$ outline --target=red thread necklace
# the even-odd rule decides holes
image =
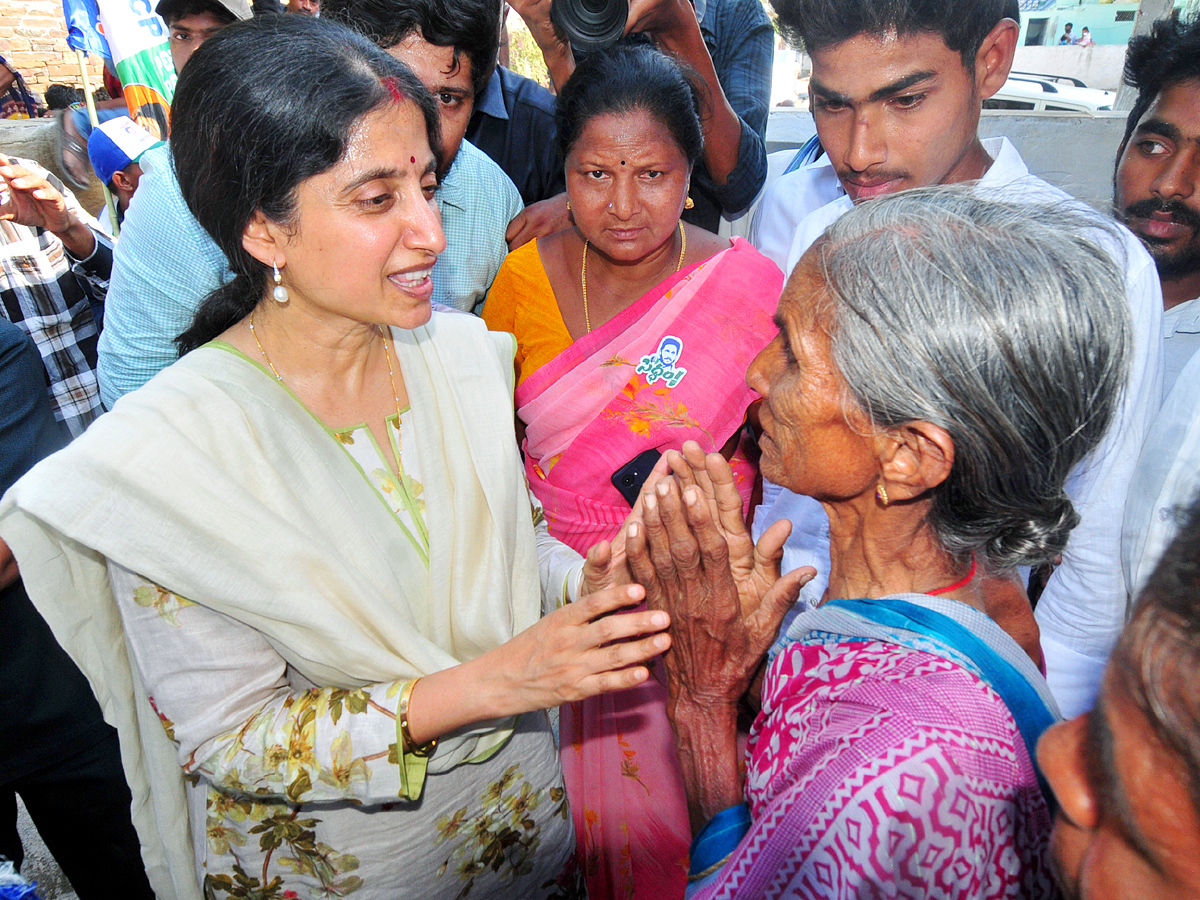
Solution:
[[[977,562],[975,557],[972,553],[972,560],[970,569],[965,577],[947,586],[933,590],[923,592],[928,595],[933,596],[942,595],[956,590],[965,586],[971,582],[975,576],[977,571]]]

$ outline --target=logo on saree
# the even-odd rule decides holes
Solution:
[[[636,368],[636,372],[646,376],[646,385],[652,385],[661,380],[671,388],[676,387],[688,371],[684,368],[677,368],[675,364],[682,354],[682,339],[668,334],[662,338],[656,352],[642,357]]]

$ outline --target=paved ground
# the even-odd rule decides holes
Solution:
[[[39,836],[23,805],[18,797],[18,829],[25,852],[25,858],[21,871],[22,876],[32,882],[37,882],[37,894],[40,900],[78,900],[77,896],[71,889],[69,883],[55,862]]]

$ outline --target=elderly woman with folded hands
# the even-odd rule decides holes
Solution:
[[[1032,751],[1038,736],[1059,715],[1040,671],[1015,638],[1030,629],[1031,610],[1014,616],[997,587],[1016,567],[1042,564],[1060,553],[1078,517],[1062,487],[1069,471],[1091,450],[1111,420],[1131,347],[1120,273],[1096,242],[1103,230],[1069,210],[1010,206],[959,190],[932,188],[872,201],[846,215],[802,258],[779,303],[779,335],[752,363],[746,381],[762,394],[762,470],[770,479],[821,501],[830,516],[830,584],[822,605],[797,615],[776,643],[776,630],[811,568],[777,576],[787,523],[777,523],[752,547],[727,463],[693,445],[669,456],[674,475],[643,492],[644,516],[628,528],[628,558],[653,607],[671,611],[673,645],[665,658],[670,704],[694,831],[689,896],[750,898],[792,896],[1042,897],[1053,893],[1046,848],[1052,820]],[[739,703],[762,702],[750,734],[743,776],[737,747]],[[761,691],[750,686],[765,662]]]

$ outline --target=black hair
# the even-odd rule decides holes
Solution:
[[[237,16],[217,0],[165,0],[157,5],[156,12],[169,26],[182,19],[193,15],[210,13],[226,24],[230,24],[237,20]]]
[[[1127,119],[1125,132],[1117,157],[1118,163],[1137,124],[1164,88],[1183,81],[1200,78],[1200,13],[1189,22],[1180,20],[1176,11],[1172,16],[1155,22],[1149,35],[1136,36],[1130,40],[1125,60],[1124,81],[1138,90],[1138,95]]]
[[[174,98],[171,149],[181,193],[193,215],[225,253],[235,277],[204,299],[190,328],[176,339],[181,355],[205,343],[248,315],[265,295],[270,271],[242,247],[243,232],[257,210],[274,222],[290,224],[295,214],[295,194],[298,184],[332,167],[343,158],[354,127],[368,114],[403,96],[416,104],[423,115],[429,142],[440,171],[442,159],[439,118],[434,100],[410,69],[355,33],[324,20],[302,16],[266,16],[228,26],[201,45],[180,75]]]
[[[1005,17],[1019,23],[1019,0],[772,0],[781,32],[788,41],[810,53],[834,46],[861,34],[884,35],[894,31],[900,35],[927,33],[940,36],[950,50],[960,53],[965,67],[973,71],[976,57],[986,37]]]
[[[51,84],[46,89],[44,93],[47,108],[52,110],[65,109],[82,99],[79,90],[73,86],[61,84]]]
[[[1133,616],[1120,637],[1109,668],[1166,746],[1178,754],[1187,771],[1192,803],[1200,814],[1200,502],[1193,501],[1190,507],[1175,509],[1175,519],[1182,525],[1138,597]]]
[[[165,106],[156,99],[142,105],[132,114],[132,118],[155,138],[161,140],[169,134],[168,118]],[[145,123],[143,119],[153,120],[157,127],[157,134]]]
[[[646,111],[665,125],[691,166],[703,155],[704,141],[700,118],[700,100],[694,77],[672,58],[655,49],[651,44],[636,38],[623,40],[610,49],[591,53],[582,58],[557,99],[555,116],[560,158],[565,160],[588,122],[596,116],[612,114],[620,115],[639,110]]]
[[[414,31],[432,45],[453,48],[455,66],[461,65],[460,56],[465,55],[469,63],[473,90],[476,97],[484,90],[495,68],[499,52],[500,0],[322,0],[321,17],[336,21],[364,35],[381,48],[390,49]]]

